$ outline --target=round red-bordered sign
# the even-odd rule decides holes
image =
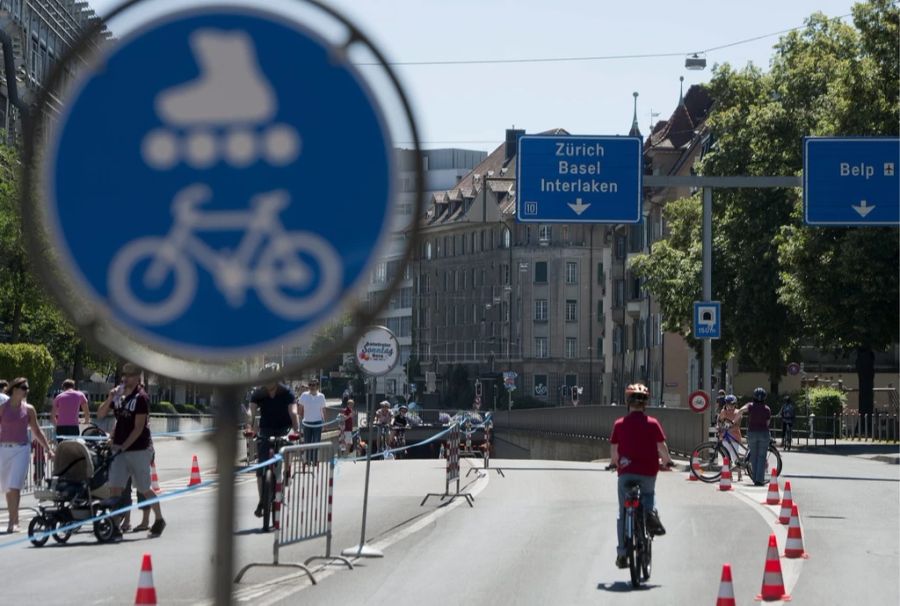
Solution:
[[[691,393],[688,398],[688,402],[691,409],[695,412],[700,413],[705,411],[709,407],[710,399],[706,392],[698,390]]]

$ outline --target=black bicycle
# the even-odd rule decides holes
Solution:
[[[290,478],[290,465],[285,466],[283,459],[279,458],[264,468],[261,485],[260,506],[257,510],[258,517],[262,517],[263,522],[262,531],[269,532],[272,523],[276,495],[276,478],[282,477],[283,485],[282,491],[287,485]],[[299,435],[292,432],[282,436],[270,436],[267,441],[269,446],[267,460],[272,458],[284,447],[292,444],[299,439]]]
[[[652,544],[653,538],[647,529],[646,518],[646,513],[641,504],[641,491],[639,483],[626,484],[627,492],[622,512],[624,523],[624,544],[632,586],[637,589],[650,578],[652,567]],[[610,465],[605,469],[616,470],[616,466]]]
[[[694,448],[691,457],[691,471],[699,480],[710,483],[720,480],[725,458],[729,459],[731,469],[738,474],[738,481],[742,480],[742,474],[745,470],[749,477],[753,477],[749,448],[733,437],[729,431],[731,423],[719,423],[719,440],[703,442]],[[765,482],[769,481],[771,474],[771,469],[775,468],[780,478],[782,470],[782,459],[773,439],[771,439],[767,451],[765,475]]]
[[[787,422],[783,421],[782,426],[782,446],[786,451],[790,451],[792,447],[793,427],[793,421]]]

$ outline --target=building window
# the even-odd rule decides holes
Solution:
[[[565,342],[565,358],[578,358],[577,345],[577,338],[573,337],[566,337]]]
[[[601,285],[605,282],[604,268],[603,263],[597,263],[597,284]]]
[[[547,321],[548,313],[548,299],[536,299],[534,306],[534,321]]]
[[[535,397],[541,397],[543,398],[547,396],[548,389],[547,384],[548,383],[546,374],[535,374],[533,377],[533,393]]]
[[[624,303],[625,285],[624,280],[620,279],[615,280],[614,293],[614,302],[616,307],[623,307]]]
[[[577,262],[568,261],[566,264],[566,272],[565,276],[566,284],[578,284],[578,266]]]
[[[622,259],[625,257],[626,247],[626,236],[616,236],[616,259]]]
[[[384,283],[387,278],[387,267],[386,263],[382,262],[376,266],[374,283]]]
[[[431,260],[432,258],[432,243],[430,242],[426,242],[425,247],[425,256],[426,260]]]
[[[534,273],[534,283],[547,283],[547,261],[537,261],[534,265],[535,270]]]
[[[501,280],[501,284],[506,285],[510,284],[510,267],[506,264],[502,264],[500,267]]]
[[[549,243],[551,239],[551,225],[539,225],[539,242],[543,244]]]
[[[545,337],[536,337],[534,347],[535,347],[534,358],[548,358],[549,354],[548,339]]]
[[[577,309],[577,301],[569,299],[565,303],[565,322],[578,322]]]
[[[624,331],[622,325],[616,324],[613,330],[613,354],[620,354],[624,352]]]
[[[506,249],[510,248],[511,244],[511,235],[510,231],[507,227],[503,227],[501,233],[501,247]]]

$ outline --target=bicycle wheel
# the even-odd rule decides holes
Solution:
[[[645,582],[650,578],[652,563],[652,538],[646,530],[646,526],[643,522],[638,536],[641,538],[640,565],[642,577],[642,581]]]
[[[704,482],[711,483],[718,481],[724,464],[724,460],[728,455],[721,443],[715,441],[703,442],[694,449],[691,456],[691,472],[700,480]]]
[[[46,544],[49,538],[49,535],[37,536],[50,530],[50,524],[44,517],[40,515],[33,518],[29,524],[28,531],[28,538],[36,547],[40,547]]]
[[[263,477],[261,501],[263,509],[263,531],[268,531],[270,527],[270,523],[272,515],[273,503],[275,496],[275,479],[274,472],[270,466],[267,467]]]
[[[633,508],[627,508],[625,515],[627,516],[626,523],[626,532],[625,543],[626,555],[629,567],[630,575],[632,586],[636,588],[640,586],[641,578],[640,562],[639,539],[637,523],[637,517]]]

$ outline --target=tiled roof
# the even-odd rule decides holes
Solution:
[[[682,102],[675,109],[669,120],[657,122],[650,137],[645,141],[645,149],[679,149],[690,142],[693,137],[698,126],[704,122],[712,105],[712,100],[706,88],[699,85],[692,85],[684,97]]]

